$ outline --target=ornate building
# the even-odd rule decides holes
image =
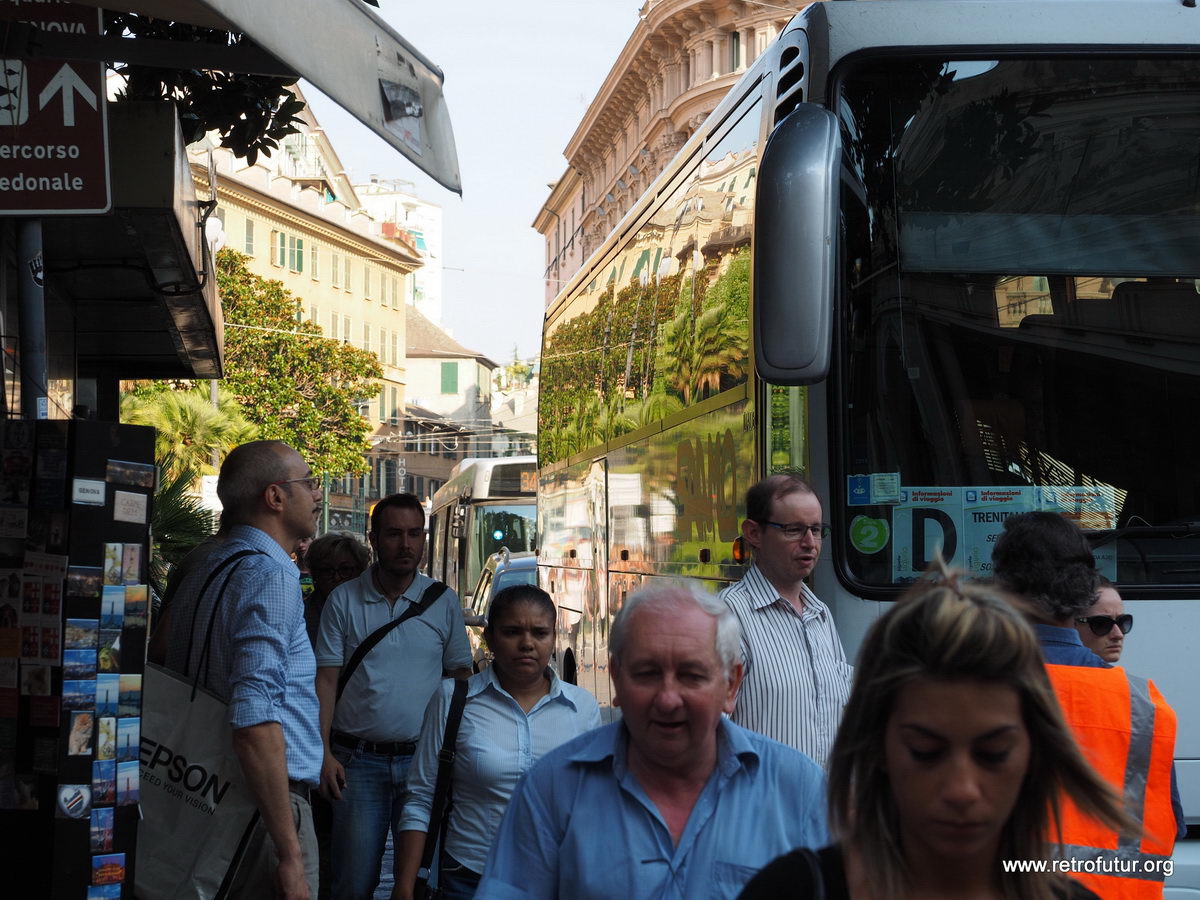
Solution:
[[[794,14],[808,5],[809,0],[772,0],[772,4],[744,0],[645,0],[637,24],[564,151],[568,164],[532,225],[546,239],[545,301],[548,305],[590,255],[595,250],[754,60],[776,37]]]

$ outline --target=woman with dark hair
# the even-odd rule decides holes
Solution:
[[[468,900],[474,895],[491,844],[510,797],[521,775],[546,752],[601,724],[597,701],[583,689],[562,682],[548,665],[554,644],[556,611],[548,593],[532,585],[517,585],[500,590],[493,598],[484,635],[493,659],[490,667],[468,679],[467,701],[459,728],[451,791],[453,802],[440,858],[439,884],[444,900]],[[409,795],[402,818],[394,900],[412,898],[428,828],[438,764],[454,682],[447,679],[429,702],[408,778]]]
[[[304,599],[306,624],[311,642],[315,645],[321,617],[326,601],[335,588],[346,582],[358,577],[366,570],[370,562],[369,551],[363,543],[349,532],[329,532],[309,544],[306,553],[306,562],[312,577],[313,589]]]
[[[945,572],[917,583],[870,631],[861,650],[852,691],[830,757],[828,792],[830,824],[838,842],[820,851],[797,850],[772,862],[747,885],[742,898],[821,897],[831,900],[898,900],[921,897],[1015,898],[1019,900],[1080,900],[1097,895],[1056,872],[1009,872],[1004,861],[1050,861],[1062,795],[1112,829],[1130,826],[1117,799],[1082,756],[1060,711],[1032,631],[997,589],[960,582]]]

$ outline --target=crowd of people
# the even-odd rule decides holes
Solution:
[[[393,900],[423,898],[431,880],[446,900],[536,898],[992,898],[1162,897],[1165,866],[1184,821],[1172,769],[1175,715],[1152,683],[1114,667],[1132,623],[1114,586],[1100,579],[1087,541],[1071,522],[1051,512],[1014,515],[995,546],[992,582],[967,581],[939,563],[872,625],[853,669],[828,608],[807,585],[829,532],[817,494],[799,477],[774,475],[749,489],[742,537],[755,556],[742,579],[715,596],[696,582],[661,580],[625,597],[607,637],[616,720],[604,725],[594,696],[559,679],[551,664],[557,614],[550,596],[533,585],[507,588],[493,598],[484,633],[492,664],[475,675],[459,597],[419,570],[425,547],[424,510],[412,494],[390,495],[373,508],[368,535],[374,561],[353,535],[331,534],[311,542],[321,501],[318,481],[294,448],[261,440],[233,450],[220,470],[223,528],[177,571],[154,644],[171,669],[187,675],[200,628],[211,627],[208,685],[228,703],[235,750],[261,815],[229,896],[367,900],[376,893],[388,832],[395,842]],[[237,553],[244,555],[215,614],[203,589],[207,573]]]

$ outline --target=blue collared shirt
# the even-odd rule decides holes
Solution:
[[[371,741],[417,741],[426,707],[446,671],[471,666],[472,659],[460,602],[454,591],[448,588],[422,615],[413,617],[388,633],[361,661],[336,706],[331,729]],[[340,667],[349,661],[358,645],[376,630],[403,613],[409,605],[418,603],[433,579],[419,571],[395,604],[389,604],[375,583],[372,566],[357,578],[338,586],[329,597],[322,612],[316,647],[317,666]]]
[[[489,848],[518,780],[538,759],[561,744],[600,725],[598,702],[585,690],[563,682],[551,671],[549,692],[527,713],[501,686],[492,667],[469,678],[467,700],[460,726],[452,785],[453,803],[446,840],[446,849],[458,861],[477,874],[483,870]],[[408,795],[399,829],[427,831],[438,766],[454,681],[447,678],[433,696],[426,711],[417,750],[407,777]]]
[[[1108,664],[1083,644],[1076,629],[1072,627],[1063,627],[1040,624],[1034,624],[1034,629],[1046,662],[1050,664],[1074,666],[1107,668]]]
[[[219,576],[202,599],[198,595],[211,571],[231,555],[246,548],[261,551],[238,562],[215,619],[208,666],[202,683],[229,704],[229,725],[235,729],[271,722],[280,723],[285,738],[288,777],[316,785],[324,756],[319,727],[319,706],[315,691],[315,661],[305,626],[297,567],[282,547],[262,530],[242,525],[231,528],[228,539],[212,552],[202,565],[187,574],[173,596],[167,668],[188,675],[189,646],[193,674],[204,642],[210,614],[225,575]]]
[[[662,816],[626,764],[628,733],[620,721],[592,731],[547,754],[524,776],[512,798],[489,857],[475,900],[512,900],[528,898],[699,900],[703,898],[735,898],[753,875],[774,858],[799,846],[820,847],[828,842],[823,772],[812,760],[797,751],[722,719],[718,726],[717,765],[696,801],[677,847]]]

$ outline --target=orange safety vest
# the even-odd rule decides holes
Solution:
[[[1059,858],[1073,861],[1071,874],[1104,900],[1140,900],[1163,897],[1164,863],[1171,858],[1177,826],[1171,804],[1170,783],[1177,723],[1175,714],[1151,681],[1127,674],[1123,668],[1098,668],[1047,664],[1047,668],[1062,710],[1085,757],[1124,801],[1125,811],[1142,825],[1142,836],[1123,835],[1083,815],[1068,798],[1062,798],[1062,844],[1057,847]]]

